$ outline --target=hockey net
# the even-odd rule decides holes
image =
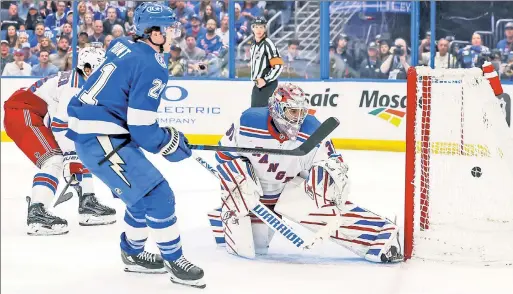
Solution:
[[[487,80],[480,69],[432,69],[425,67],[412,68],[408,71],[407,86],[406,183],[405,188],[405,258],[417,258],[435,261],[512,264],[513,258],[513,135],[507,124],[501,102],[494,94]]]

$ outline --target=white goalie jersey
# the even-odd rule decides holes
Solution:
[[[263,204],[270,205],[276,204],[282,191],[287,183],[301,173],[307,173],[314,162],[320,161],[337,155],[330,140],[327,140],[315,148],[305,156],[299,157],[265,154],[243,154],[228,152],[217,152],[215,158],[221,164],[239,157],[244,157],[249,160],[260,182],[264,194],[260,200]],[[271,117],[267,108],[250,108],[242,114],[239,122],[232,125],[223,137],[219,144],[225,146],[229,146],[253,148],[268,148],[290,150],[299,146],[320,126],[320,122],[312,115],[308,115],[302,125],[296,141],[289,140],[283,135],[279,133],[275,129],[271,124]]]

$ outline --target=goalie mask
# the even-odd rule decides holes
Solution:
[[[87,47],[79,50],[78,57],[77,68],[81,70],[83,74],[87,77],[91,75],[105,60],[105,53],[104,49],[100,48],[91,47]]]
[[[285,83],[287,84],[280,85],[269,99],[269,108],[270,114],[278,130],[292,140],[296,140],[298,134],[302,124],[307,116],[308,110],[308,105],[304,91],[299,87],[290,83]]]

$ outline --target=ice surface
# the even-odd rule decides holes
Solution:
[[[311,252],[303,252],[289,244],[276,234],[267,257],[254,260],[237,258],[216,247],[210,232],[206,212],[218,205],[217,181],[191,159],[173,164],[152,155],[152,159],[164,173],[174,190],[177,200],[177,213],[186,257],[205,269],[207,288],[202,290],[172,284],[166,275],[145,275],[123,272],[119,249],[119,235],[122,230],[123,202],[112,198],[109,189],[97,180],[96,185],[97,194],[104,203],[115,206],[118,212],[118,222],[112,226],[78,227],[76,197],[56,208],[56,213],[70,221],[70,232],[63,236],[35,237],[27,236],[25,231],[26,209],[25,195],[29,195],[33,176],[36,170],[13,143],[1,143],[1,294],[74,294],[117,293],[121,294],[142,293],[324,293],[362,293],[401,294],[434,293],[438,294],[513,293],[513,267],[499,267],[469,266],[410,261],[404,264],[386,265],[372,264],[329,242],[317,246]],[[404,153],[344,151],[344,156],[349,165],[353,185],[350,200],[375,212],[391,218],[397,217],[402,226]],[[157,252],[151,238],[148,242],[148,250]],[[212,155],[204,151],[205,158],[212,160]],[[305,232],[307,239],[312,234]]]

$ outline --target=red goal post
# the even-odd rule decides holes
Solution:
[[[426,67],[409,67],[407,79],[405,194],[404,245],[405,259],[416,258],[441,261],[462,262],[508,263],[513,262],[513,162],[511,155],[513,151],[513,134],[507,125],[501,105],[480,69],[433,69]]]

